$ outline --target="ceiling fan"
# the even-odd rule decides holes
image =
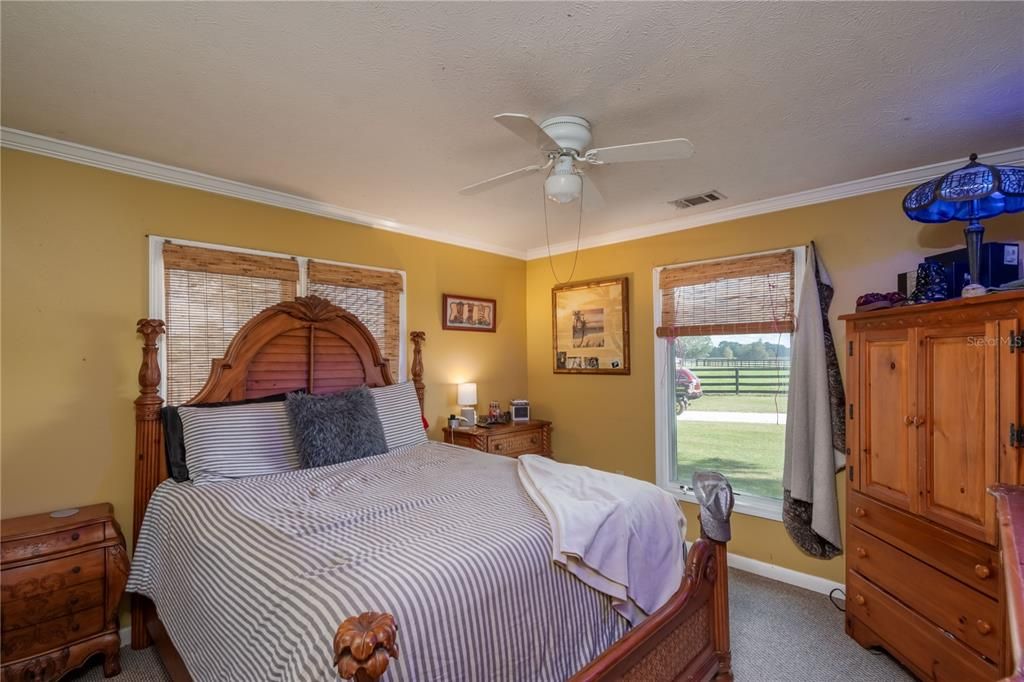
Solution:
[[[542,152],[546,159],[545,163],[525,167],[461,188],[460,194],[471,195],[531,174],[551,169],[544,185],[546,198],[562,204],[569,203],[580,197],[586,180],[588,197],[600,200],[600,194],[583,172],[582,167],[589,166],[598,167],[612,163],[685,159],[693,155],[693,146],[686,138],[679,138],[589,149],[592,139],[590,123],[586,119],[576,116],[558,116],[545,120],[539,125],[525,114],[505,113],[495,116],[494,120]]]

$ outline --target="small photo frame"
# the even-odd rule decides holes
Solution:
[[[442,294],[442,328],[446,330],[496,332],[496,300],[458,295]]]
[[[630,374],[628,310],[628,277],[619,277],[562,285],[552,289],[553,361],[553,373],[582,374]]]

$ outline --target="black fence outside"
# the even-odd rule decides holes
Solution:
[[[743,395],[759,394],[768,395],[788,392],[789,372],[789,364],[755,365],[737,365],[735,360],[732,366],[690,366],[691,371],[699,377],[704,395],[716,394]]]

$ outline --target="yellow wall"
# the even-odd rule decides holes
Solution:
[[[574,280],[621,275],[630,276],[631,376],[556,375],[552,373],[551,318],[551,287],[555,283],[546,258],[528,262],[526,295],[529,395],[535,415],[554,421],[553,446],[559,460],[615,471],[651,481],[655,480],[652,268],[661,265],[742,254],[804,244],[813,239],[833,279],[836,292],[831,311],[837,343],[842,348],[845,329],[834,317],[853,311],[858,294],[896,290],[896,273],[914,268],[924,255],[962,246],[962,234],[959,225],[924,226],[906,220],[899,205],[906,190],[894,190],[774,213],[582,251]],[[788,539],[780,523],[744,515],[736,515],[731,552],[838,581],[843,580],[843,560],[822,561],[803,556]],[[1024,213],[986,221],[986,240],[1024,240]],[[562,278],[571,268],[572,255],[555,256],[555,267]],[[697,531],[695,508],[686,504],[691,535]]]
[[[624,274],[631,276],[631,376],[554,375],[551,370],[551,272],[544,258],[530,263],[100,170],[25,153],[1,151],[3,244],[0,253],[0,304],[3,309],[0,422],[0,515],[5,517],[100,501],[112,501],[124,529],[131,529],[133,412],[139,353],[134,321],[147,315],[147,233],[401,269],[408,273],[408,328],[426,330],[427,413],[437,438],[442,417],[454,409],[454,382],[477,380],[481,404],[529,394],[535,415],[555,421],[554,444],[559,458],[654,481],[652,268],[659,265],[747,253],[816,241],[837,288],[832,317],[852,310],[858,293],[895,290],[895,273],[913,268],[926,253],[958,247],[963,240],[957,225],[922,226],[907,221],[899,210],[900,189],[583,251],[575,280]],[[800,555],[777,522],[738,515],[732,552],[841,581],[841,561],[822,562]],[[441,331],[440,298],[442,292],[491,297],[500,301],[497,334]],[[988,240],[1024,239],[1024,213],[986,221]],[[555,257],[560,274],[570,270],[569,256]],[[692,508],[686,509],[692,532],[697,528]],[[840,345],[843,339],[842,325],[835,325]]]
[[[406,270],[408,329],[428,332],[425,348],[426,413],[432,424],[432,437],[440,438],[441,421],[456,407],[454,381],[476,379],[481,403],[526,395],[524,279],[526,264],[521,261],[110,172],[7,149],[2,151],[2,341],[2,410],[0,514],[5,517],[110,500],[125,531],[130,536],[134,437],[133,410],[141,343],[135,332],[135,320],[147,316],[147,233]],[[441,292],[498,299],[498,328],[495,334],[441,331]]]

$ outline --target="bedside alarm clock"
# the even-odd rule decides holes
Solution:
[[[524,422],[530,420],[530,408],[528,400],[510,400],[510,408],[511,418],[513,422]]]

